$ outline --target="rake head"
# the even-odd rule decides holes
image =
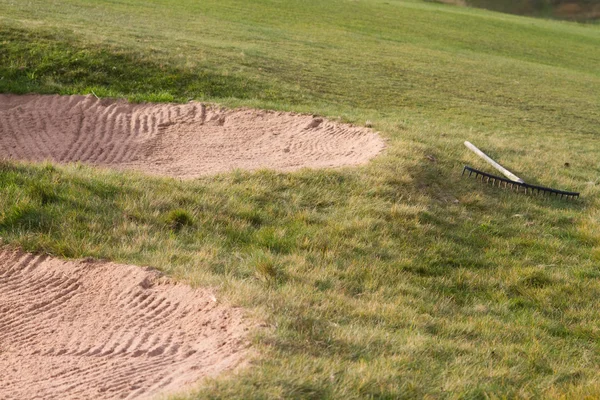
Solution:
[[[477,180],[480,176],[483,182],[491,184],[495,187],[496,183],[499,187],[509,188],[518,192],[520,191],[529,194],[534,194],[552,196],[569,199],[574,199],[579,197],[579,193],[560,190],[534,185],[512,181],[506,178],[493,175],[468,166],[465,166],[462,173],[463,177],[467,171],[469,177],[474,176]]]

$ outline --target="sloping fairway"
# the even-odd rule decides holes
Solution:
[[[0,1],[0,92],[13,93],[91,94],[141,101],[210,101],[229,107],[246,106],[316,114],[362,125],[369,120],[386,140],[386,150],[367,166],[330,170],[235,172],[185,181],[97,169],[83,165],[28,165],[5,161],[0,166],[0,235],[2,242],[63,257],[96,257],[122,263],[154,266],[182,282],[218,288],[221,295],[266,326],[254,338],[255,360],[242,371],[211,380],[180,398],[600,398],[600,142],[600,26],[531,19],[418,1],[372,0],[202,0],[58,0]],[[581,200],[570,202],[529,197],[489,187],[459,176],[464,164],[488,168],[461,146],[468,139],[528,182],[581,192]]]

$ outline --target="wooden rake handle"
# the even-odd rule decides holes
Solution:
[[[466,147],[488,163],[512,181],[520,183],[525,183],[523,180],[505,168],[496,162],[484,153],[471,143],[469,141],[465,141],[464,143]]]

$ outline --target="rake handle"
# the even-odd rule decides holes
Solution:
[[[466,147],[488,163],[512,181],[520,183],[525,183],[523,180],[496,162],[484,153],[471,143],[469,141],[465,141],[464,143]]]

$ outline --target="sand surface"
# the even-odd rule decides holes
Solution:
[[[41,255],[34,255],[12,250],[0,250],[0,399],[77,399],[146,398],[187,389],[202,377],[212,376],[239,365],[247,354],[245,338],[247,329],[242,322],[240,310],[219,305],[211,293],[172,282],[149,269],[104,262],[80,261],[65,261]]]
[[[319,168],[336,167],[363,164],[378,154],[385,147],[382,139],[370,129],[332,122],[307,115],[249,109],[232,110],[207,106],[196,102],[181,105],[171,104],[131,104],[123,100],[98,99],[93,96],[23,95],[25,96],[0,94],[0,158],[30,161],[80,162],[122,169],[133,169],[155,175],[189,178],[241,169],[252,170],[266,168],[284,171],[296,170],[304,167]]]

